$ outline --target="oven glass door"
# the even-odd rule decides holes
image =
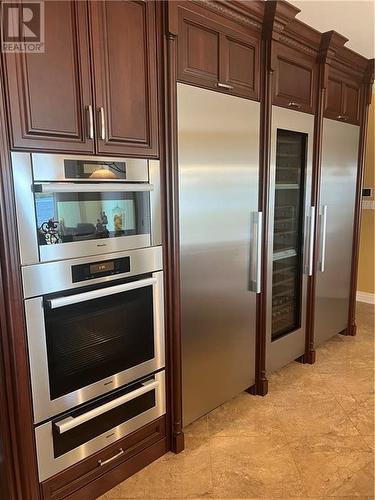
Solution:
[[[26,300],[26,311],[28,322],[28,335],[32,374],[34,406],[34,415],[37,422],[63,411],[150,373],[164,366],[162,310],[163,306],[162,289],[162,271],[148,275],[144,275],[136,280],[123,280],[119,283],[84,288],[74,293]],[[34,322],[41,299],[43,312],[39,315],[41,323]],[[40,363],[44,368],[41,373]]]
[[[109,247],[117,245],[121,249],[139,248],[150,245],[151,224],[150,201],[150,193],[152,186],[146,183],[132,184],[40,183],[34,185],[34,193],[37,237],[42,261],[47,260],[72,257],[80,254],[86,250],[89,254],[93,253],[89,242],[94,240],[95,248]],[[128,244],[123,245],[125,236]],[[81,251],[82,245],[86,246]]]

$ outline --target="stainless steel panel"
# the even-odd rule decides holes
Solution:
[[[178,141],[180,184],[181,297],[182,305],[183,389],[183,421],[185,425],[211,410],[253,384],[255,377],[255,348],[256,294],[249,290],[250,245],[254,243],[254,236],[251,230],[253,213],[258,211],[259,103],[185,85],[178,84]]]
[[[161,214],[161,197],[160,174],[160,162],[157,160],[149,160],[149,183],[155,187],[150,194],[151,227],[151,245],[155,246],[162,244]]]
[[[155,380],[158,384],[156,391],[156,403],[155,407],[150,409],[107,432],[95,438],[67,453],[57,458],[54,457],[53,438],[53,426],[52,422],[48,422],[42,425],[38,426],[35,430],[39,477],[40,481],[43,481],[76,463],[86,458],[143,426],[166,413],[165,382],[165,376],[164,371],[155,374]],[[98,467],[104,463],[98,461]]]
[[[325,272],[318,271],[316,281],[316,298],[314,335],[316,345],[318,345],[347,327],[349,301],[354,210],[359,139],[359,127],[354,125],[339,122],[324,118],[323,127],[320,208],[322,214],[322,206],[327,205],[325,253]],[[320,225],[325,222],[321,216]]]
[[[130,382],[164,367],[165,361],[164,308],[163,285],[163,272],[156,272],[151,275],[157,280],[153,285],[154,344],[154,351],[155,355],[153,359],[108,377],[90,385],[55,399],[51,401],[48,371],[48,361],[46,345],[43,300],[43,296],[25,300],[25,309],[32,391],[34,415],[34,422],[38,423],[61,413]]]
[[[139,159],[92,156],[66,155],[39,153],[31,154],[34,178],[34,181],[61,181],[66,180],[64,166],[64,160],[79,160],[111,162],[126,162],[126,181],[137,182],[148,182],[148,159]],[[109,180],[101,180],[101,182],[116,182],[114,178]],[[84,182],[91,181],[87,179],[83,179]],[[118,182],[124,182],[124,179],[120,179]],[[98,182],[94,178],[91,182]]]
[[[35,263],[39,261],[39,256],[37,235],[36,226],[37,228],[34,204],[34,197],[32,189],[33,181],[31,162],[31,154],[14,152],[11,154],[13,178],[15,193],[17,224],[20,258],[21,264],[24,265]]]
[[[127,273],[123,273],[90,280],[90,285],[109,282],[117,280],[123,277],[129,277],[157,271],[163,269],[162,248],[160,247],[152,247],[124,252],[100,254],[95,256],[56,262],[50,262],[23,267],[21,271],[23,284],[24,298],[28,298],[71,289],[82,287],[82,282],[73,283],[71,269],[73,265],[97,262],[103,262],[124,257],[130,257],[130,271]]]
[[[39,246],[40,262],[59,261],[66,259],[73,259],[82,256],[98,256],[104,252],[119,252],[139,248],[149,247],[151,243],[151,239],[150,234],[138,234],[140,235],[124,236],[116,238],[97,239],[65,243],[53,245],[43,245]]]
[[[267,309],[267,345],[266,366],[267,374],[275,371],[303,354],[305,346],[307,282],[309,269],[309,230],[311,226],[311,189],[312,161],[314,125],[314,116],[309,114],[273,106],[272,111],[271,142],[270,183],[269,215],[268,250]],[[272,308],[272,282],[274,215],[276,162],[276,142],[278,129],[300,132],[308,135],[307,144],[304,212],[305,216],[303,256],[304,266],[304,272],[302,284],[301,317],[301,328],[274,341],[271,338]]]

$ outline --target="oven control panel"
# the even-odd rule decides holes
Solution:
[[[88,280],[111,275],[130,272],[130,257],[125,257],[116,259],[104,261],[94,262],[72,266],[72,281],[75,283]]]

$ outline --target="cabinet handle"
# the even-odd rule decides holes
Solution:
[[[99,108],[100,132],[100,136],[101,140],[105,141],[106,139],[105,121],[104,108],[102,107]]]
[[[321,248],[320,255],[321,253],[320,267],[320,271],[323,272],[325,271],[325,263],[326,249],[327,227],[327,212],[328,208],[326,204],[322,207],[321,224]]]
[[[296,102],[290,101],[292,102],[289,102],[288,106],[291,107],[298,109],[301,109],[302,107],[302,105]]]
[[[217,87],[230,90],[234,88],[234,87],[228,84],[223,84],[225,83],[218,82],[217,85]]]
[[[98,464],[99,466],[103,466],[113,461],[121,456],[125,453],[123,449],[121,448],[120,448],[117,454],[116,454],[112,457],[104,461],[100,460],[98,460]]]
[[[310,217],[309,238],[309,252],[308,261],[309,259],[308,268],[308,276],[312,276],[313,272],[313,268],[314,246],[314,241],[315,219],[315,206],[311,206],[310,209]]]
[[[92,105],[88,105],[87,107],[88,125],[88,138],[90,139],[94,139],[94,129],[93,116],[93,112]]]
[[[339,120],[346,121],[348,119],[346,115],[338,115],[337,118]]]

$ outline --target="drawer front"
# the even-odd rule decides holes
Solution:
[[[315,107],[316,64],[313,59],[296,52],[296,51],[280,45],[275,48],[276,52],[274,64],[275,69],[273,91],[273,104],[308,113],[314,113]]]
[[[165,414],[165,372],[158,372],[153,376],[114,392],[39,426],[35,430],[39,475],[40,480],[43,481],[63,471],[104,448]],[[125,450],[119,448],[119,456],[125,454]]]
[[[63,472],[46,481],[41,484],[42,498],[47,499],[61,500],[65,498],[83,498],[88,499],[95,498],[125,479],[161,455],[166,451],[165,434],[165,415],[154,421],[104,449]],[[91,495],[85,491],[94,489],[95,494]],[[121,449],[125,452],[119,455]]]

